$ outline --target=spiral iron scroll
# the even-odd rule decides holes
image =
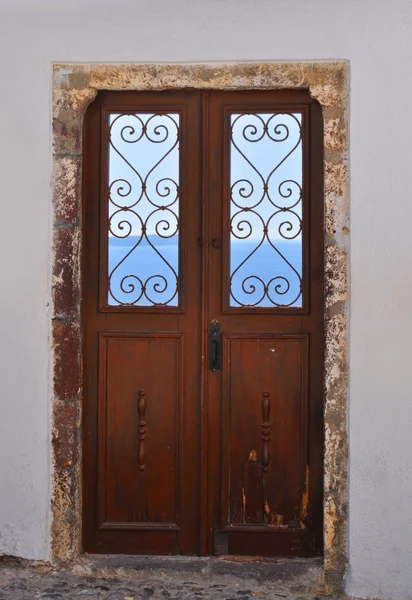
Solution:
[[[230,208],[231,258],[230,289],[230,305],[236,307],[302,307],[302,113],[244,113],[231,115],[230,140]]]
[[[179,114],[123,113],[110,115],[109,128],[109,259],[108,287],[109,304],[127,306],[176,306],[178,302],[178,279],[177,264],[179,221],[179,183],[178,179],[179,125]],[[176,252],[176,266],[165,256],[164,245],[170,240]],[[117,262],[110,261],[116,251]]]

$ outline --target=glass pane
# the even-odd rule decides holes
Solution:
[[[244,113],[231,115],[230,166],[230,306],[287,307],[302,307],[302,114],[298,113]]]
[[[109,305],[157,306],[161,305],[178,306],[179,220],[179,114],[136,113],[132,114],[111,114],[109,118],[110,136],[109,146],[108,277],[109,281],[108,298]]]

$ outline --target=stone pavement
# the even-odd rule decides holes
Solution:
[[[143,571],[127,578],[115,577],[89,576],[62,570],[54,570],[49,567],[28,568],[0,566],[0,600],[32,600],[36,599],[53,600],[192,600],[252,600],[256,598],[260,600],[338,600],[329,596],[319,596],[290,590],[290,586],[277,581],[262,581],[225,574],[203,573],[192,573],[181,578],[165,573],[151,574]]]

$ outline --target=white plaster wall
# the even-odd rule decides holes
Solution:
[[[43,560],[49,556],[50,478],[49,390],[50,350],[48,316],[50,258],[51,169],[50,136],[50,69],[52,61],[225,61],[347,58],[351,60],[351,318],[350,341],[350,564],[346,587],[354,596],[412,600],[412,393],[411,388],[412,354],[410,346],[412,335],[412,3],[408,0],[58,0],[0,0],[0,188],[0,381],[1,407],[0,430],[0,552]]]

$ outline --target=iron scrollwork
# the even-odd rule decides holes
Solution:
[[[109,305],[151,306],[176,306],[178,302],[179,174],[179,114],[168,114],[123,113],[110,115],[109,130],[109,261],[108,283]]]
[[[230,271],[230,305],[236,307],[302,307],[302,113],[244,113],[231,115],[230,136]]]

